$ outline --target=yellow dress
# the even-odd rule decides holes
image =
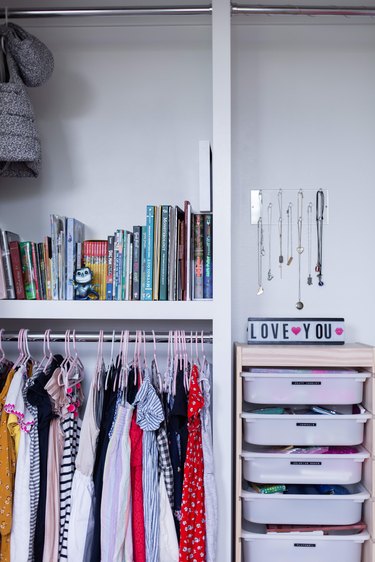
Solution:
[[[15,373],[13,369],[9,372],[4,386],[0,394],[0,539],[0,562],[10,562],[10,537],[12,522],[12,510],[14,486],[16,459],[15,442],[8,430],[8,415],[4,408],[5,400],[12,380]]]

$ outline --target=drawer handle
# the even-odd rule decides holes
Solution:
[[[317,425],[317,423],[313,422],[297,422],[296,425],[298,427],[316,427]]]
[[[322,381],[291,381],[291,385],[295,385],[297,386],[301,385],[301,386],[305,385],[312,386],[318,386],[322,385]]]
[[[312,548],[316,547],[316,543],[294,543],[294,547],[297,547]]]
[[[290,461],[290,465],[299,466],[321,466],[323,462],[319,461]]]

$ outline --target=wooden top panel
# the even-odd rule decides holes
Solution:
[[[311,367],[315,366],[338,367],[361,367],[374,368],[375,348],[362,344],[326,345],[247,345],[235,343],[236,351],[240,354],[242,366],[274,366],[285,367],[302,366]]]

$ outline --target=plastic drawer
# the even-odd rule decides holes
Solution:
[[[301,533],[294,535],[267,535],[263,526],[259,526],[260,530],[256,532],[242,532],[243,562],[325,562],[337,561],[342,562],[361,562],[362,544],[370,537],[366,531],[356,535],[305,535]]]
[[[303,374],[300,369],[295,371],[280,370],[281,372],[272,371],[259,373],[251,372],[243,372],[243,394],[245,402],[276,404],[282,403],[297,404],[356,404],[362,402],[363,394],[363,383],[371,376],[370,372],[350,370],[338,372],[322,373],[318,371],[308,370]]]
[[[254,490],[241,492],[243,516],[247,521],[254,523],[274,524],[333,525],[350,525],[359,522],[362,516],[362,509],[364,501],[370,497],[369,493],[360,485],[348,486],[351,493],[347,495],[324,495],[302,494],[266,494],[258,493]]]
[[[249,482],[268,483],[281,482],[287,484],[339,484],[344,485],[353,484],[361,481],[364,460],[369,457],[369,453],[362,447],[358,447],[358,453],[340,454],[303,454],[276,452],[270,452],[270,448],[252,446],[242,452],[243,477]]]
[[[342,415],[325,415],[315,414],[301,415],[283,414],[279,415],[271,414],[242,413],[244,438],[247,443],[259,445],[357,445],[363,442],[364,425],[371,416],[361,407],[361,414],[348,414],[349,407],[342,406],[338,408],[331,406],[342,411]]]

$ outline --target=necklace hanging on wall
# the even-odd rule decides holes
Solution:
[[[287,252],[288,256],[287,257],[287,261],[286,265],[288,266],[292,264],[293,258],[293,218],[292,207],[293,207],[292,203],[289,203],[286,213],[287,213]]]
[[[296,249],[298,254],[298,302],[296,303],[296,307],[298,310],[302,310],[304,306],[301,297],[301,260],[304,249],[302,245],[302,238],[303,216],[303,191],[299,189],[297,202],[298,214],[297,226],[298,230],[298,245]]]
[[[263,214],[263,202],[262,191],[259,191],[259,203],[260,215],[258,221],[258,237],[257,242],[258,248],[257,247],[258,256],[258,286],[257,295],[261,295],[264,291],[262,282],[263,280],[263,256],[265,255],[264,242],[263,222],[262,218]]]
[[[308,232],[308,271],[307,284],[311,286],[313,284],[312,273],[311,275],[312,267],[312,202],[310,202],[307,208],[307,212]]]
[[[267,278],[270,282],[274,277],[272,273],[271,267],[272,261],[271,257],[272,253],[272,235],[271,237],[272,231],[272,203],[269,203],[268,208],[268,243],[269,265]]]
[[[316,196],[316,213],[317,235],[317,263],[315,269],[317,273],[318,281],[318,285],[323,287],[324,283],[322,277],[322,260],[323,238],[324,207],[325,206],[324,197],[324,193],[322,190],[318,190]]]
[[[279,216],[278,222],[279,232],[279,259],[280,277],[282,280],[282,265],[284,261],[283,252],[283,209],[282,192],[281,188],[278,192],[278,196]]]

